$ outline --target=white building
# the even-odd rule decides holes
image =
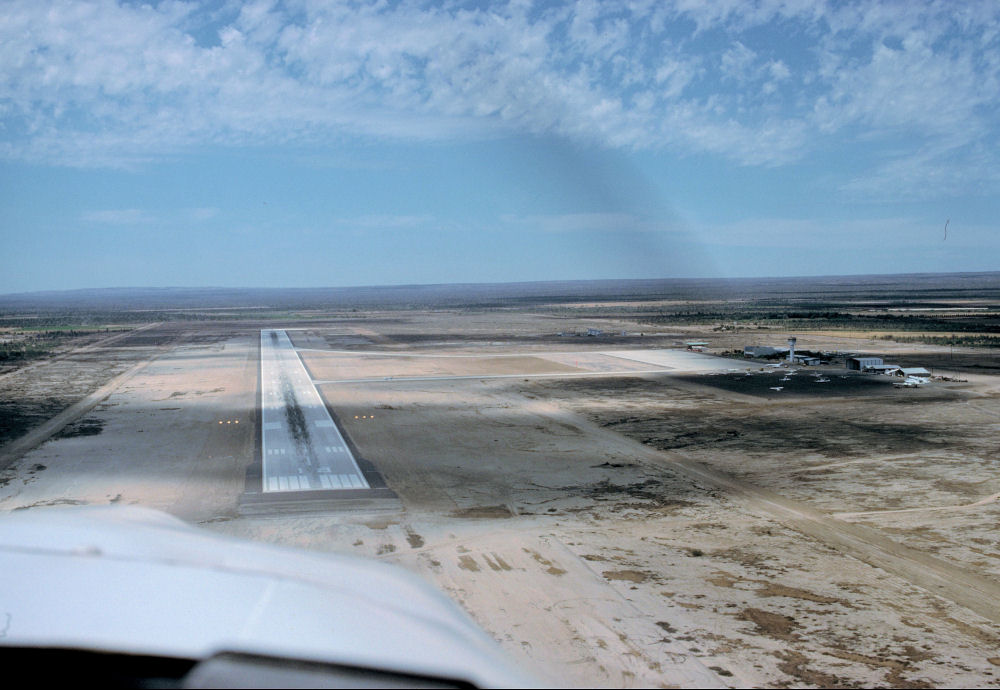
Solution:
[[[794,357],[794,361],[801,364],[805,366],[817,366],[821,364],[821,359],[809,355],[797,354]]]

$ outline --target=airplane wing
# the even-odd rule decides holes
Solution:
[[[107,679],[106,666],[122,669],[137,686],[154,679],[166,687],[285,686],[315,687],[402,686],[527,687],[539,684],[509,664],[495,643],[444,595],[400,568],[351,556],[315,553],[228,538],[194,528],[164,513],[138,507],[39,508],[2,517],[0,532],[0,658],[32,660],[32,678],[78,680],[93,674]]]

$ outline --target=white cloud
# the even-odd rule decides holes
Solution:
[[[739,41],[736,41],[733,46],[724,52],[721,57],[721,69],[724,75],[735,80],[742,81],[748,77],[753,65],[757,58],[756,53]]]
[[[791,76],[791,71],[783,61],[779,60],[773,60],[766,66],[772,78],[777,81],[781,81],[787,79]]]
[[[80,214],[80,219],[87,224],[110,226],[135,226],[155,224],[162,221],[181,222],[204,222],[217,217],[220,213],[220,209],[213,207],[197,207],[193,208],[179,209],[175,212],[165,215],[152,213],[148,210],[135,208],[113,209],[97,209],[85,211]]]
[[[955,146],[947,142],[926,146],[902,153],[877,166],[842,183],[839,188],[853,198],[866,201],[921,200],[931,197],[956,197],[964,195],[990,195],[1000,188],[1000,157],[994,148],[978,144],[961,147],[961,156],[955,156]]]
[[[763,218],[731,223],[691,222],[692,232],[703,244],[705,250],[719,266],[723,275],[780,275],[890,273],[902,271],[948,271],[993,270],[996,263],[991,259],[1000,253],[1000,237],[992,226],[963,219],[959,208],[951,217],[946,240],[944,234],[945,217],[904,216],[863,219]],[[815,262],[816,251],[823,252],[824,262]]]
[[[960,166],[962,153],[997,138],[1000,106],[1000,6],[987,2],[939,5],[935,3],[817,2],[813,0],[701,1],[542,4],[497,2],[478,9],[448,2],[341,3],[300,0],[228,3],[214,10],[179,0],[149,5],[102,0],[10,0],[0,18],[0,156],[67,165],[130,167],[206,144],[233,145],[298,142],[332,146],[345,137],[436,139],[491,137],[513,132],[561,136],[600,146],[715,153],[746,165],[780,165],[803,158],[824,138],[905,136],[921,141]],[[903,165],[914,156],[901,154],[895,162]]]
[[[359,229],[372,230],[389,230],[410,229],[427,225],[435,220],[433,216],[427,215],[381,214],[370,214],[361,216],[337,219],[333,221],[338,225]]]
[[[132,209],[111,209],[93,210],[82,213],[81,218],[85,223],[100,225],[112,225],[123,226],[147,224],[154,221],[154,217],[144,210],[131,208]]]
[[[200,222],[210,220],[219,215],[220,211],[218,208],[212,207],[202,207],[200,208],[195,208],[187,209],[187,214],[192,221]]]
[[[870,61],[855,65],[839,64],[830,91],[818,103],[819,124],[826,129],[838,129],[849,123],[859,123],[871,128],[908,128],[921,133],[954,136],[967,140],[984,133],[984,129],[995,125],[978,114],[981,109],[997,106],[998,74],[980,73],[975,64],[975,57],[970,50],[953,51],[935,50],[920,33],[908,34],[897,49],[877,40],[873,43]]]

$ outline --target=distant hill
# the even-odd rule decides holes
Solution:
[[[785,300],[830,298],[895,300],[922,299],[1000,299],[1000,272],[977,273],[912,274],[786,278],[602,280],[506,283],[310,288],[222,288],[218,287],[112,288],[33,292],[0,295],[0,311],[98,310],[245,309],[415,308],[438,307],[499,307],[558,301],[681,299],[766,299],[771,296]]]

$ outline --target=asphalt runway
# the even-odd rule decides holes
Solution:
[[[284,330],[261,330],[262,488],[263,493],[365,489],[370,488],[352,453],[315,388],[292,343]]]

